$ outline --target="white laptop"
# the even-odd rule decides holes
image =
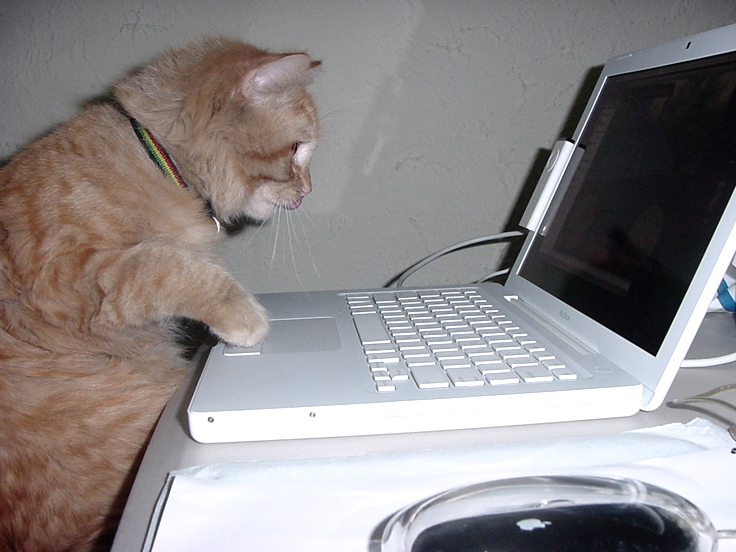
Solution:
[[[626,416],[661,405],[736,248],[736,25],[611,59],[605,66],[572,138],[557,143],[521,223],[529,232],[505,284],[484,284],[435,289],[390,289],[270,294],[259,296],[272,318],[270,335],[262,345],[246,350],[219,344],[210,351],[187,411],[191,437],[205,443],[347,436],[502,426]]]

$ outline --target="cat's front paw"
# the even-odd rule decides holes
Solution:
[[[219,310],[219,321],[210,324],[210,327],[216,335],[226,342],[241,347],[250,347],[262,341],[266,336],[269,328],[267,311],[252,295],[245,293],[239,300],[229,302]]]

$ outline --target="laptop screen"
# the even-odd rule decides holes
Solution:
[[[657,354],[736,184],[736,54],[731,53],[696,61],[608,77],[577,144],[582,152],[577,168],[567,183],[561,182],[558,205],[553,202],[520,270],[521,276],[653,355]]]

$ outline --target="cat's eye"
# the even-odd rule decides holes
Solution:
[[[300,142],[294,142],[292,145],[291,149],[292,155],[295,155],[297,153],[299,145],[302,143]]]

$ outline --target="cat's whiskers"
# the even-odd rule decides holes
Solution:
[[[272,271],[278,246],[281,215],[282,209],[277,209],[276,215],[276,219],[275,230],[272,224],[271,230],[271,234],[273,238],[273,249],[271,258],[269,266],[269,272]]]
[[[292,217],[292,211],[290,210],[286,212],[287,233],[292,263],[295,273],[298,282],[303,292],[308,293],[299,275],[299,272],[295,257],[294,250],[294,245],[292,239],[292,229],[294,234],[294,239],[298,238]]]
[[[301,226],[309,257],[316,274],[319,279],[321,276],[315,262],[314,257],[312,253],[311,247],[309,243],[308,236],[302,217],[299,211],[296,211],[296,217],[299,222]],[[314,227],[316,230],[317,226],[305,210],[303,213],[304,215]],[[296,228],[295,231],[296,234]]]
[[[300,274],[296,248],[304,244],[311,263],[317,277],[321,278],[310,246],[306,227],[298,209],[279,208],[271,220],[271,239],[272,243],[269,269],[271,273],[275,268],[278,261],[285,265],[290,262],[293,268],[295,277],[302,291],[308,293]],[[304,214],[316,229],[317,227],[305,211]]]
[[[256,229],[252,234],[250,238],[244,245],[242,249],[242,251],[243,251],[248,248],[255,238],[259,233],[264,226],[265,225],[265,221],[263,221],[257,224],[249,225],[250,226],[254,226],[258,227]]]

